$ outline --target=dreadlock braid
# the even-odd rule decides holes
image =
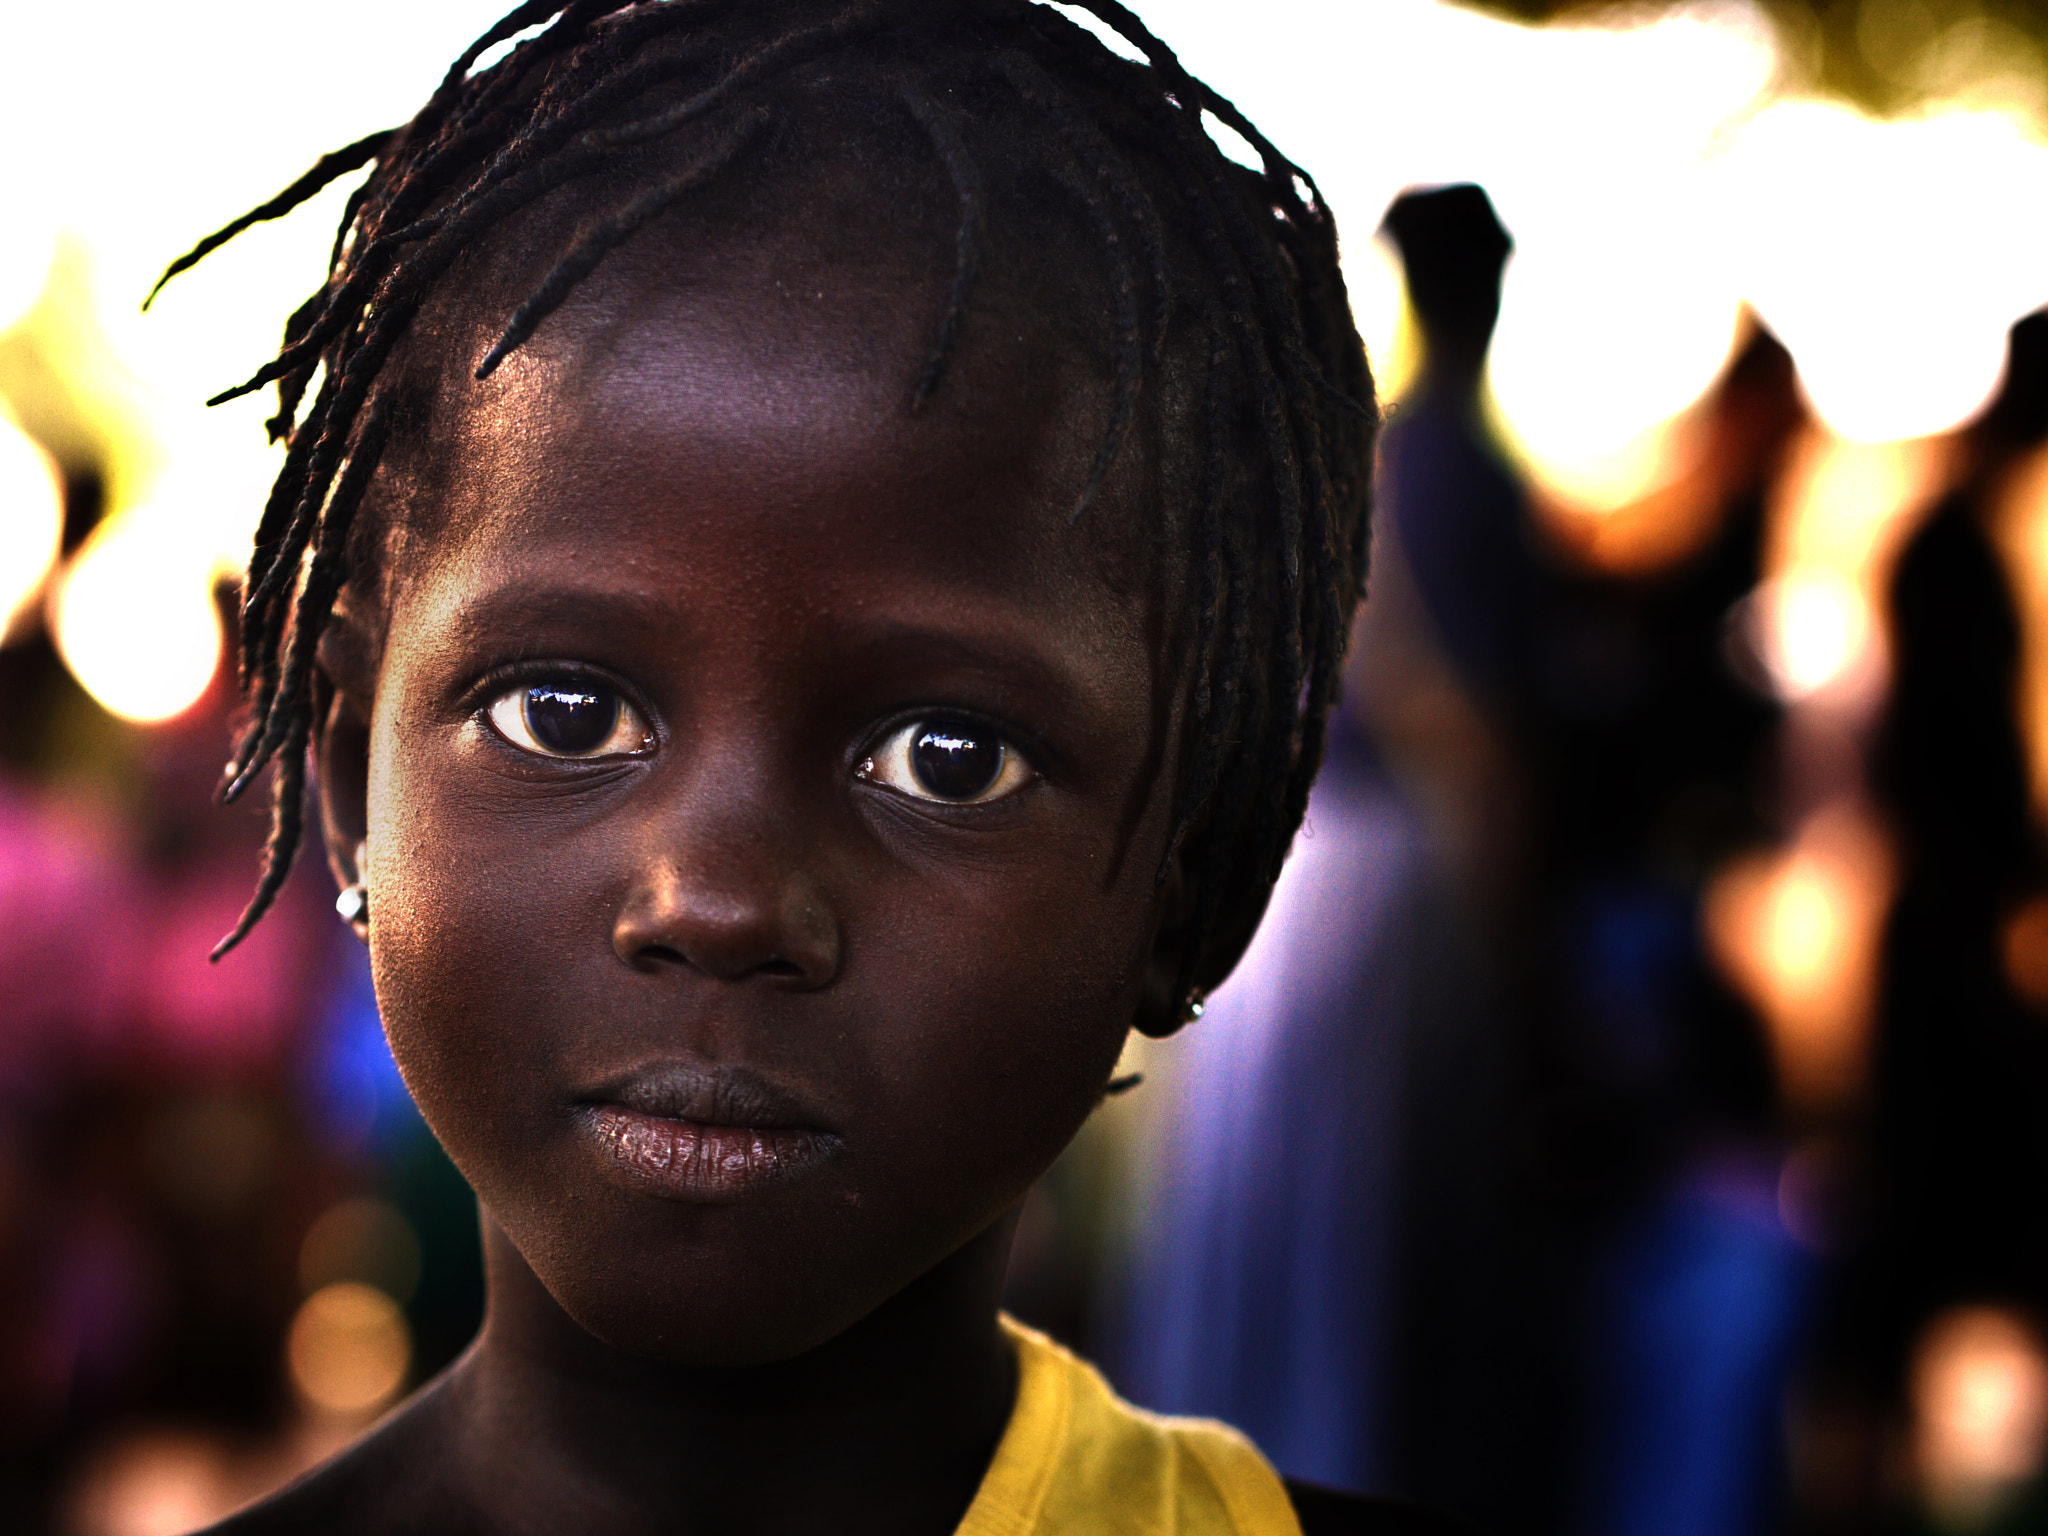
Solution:
[[[497,228],[555,189],[583,183],[616,203],[592,216],[509,315],[474,372],[486,380],[634,233],[743,165],[794,94],[864,76],[928,146],[956,206],[951,278],[927,358],[905,397],[914,412],[938,392],[969,324],[989,230],[992,156],[1059,189],[1084,218],[1107,277],[1111,401],[1073,516],[1094,504],[1179,333],[1197,364],[1185,435],[1195,455],[1192,506],[1184,513],[1191,614],[1188,727],[1162,880],[1178,858],[1192,885],[1181,988],[1209,988],[1229,970],[1265,903],[1317,772],[1367,552],[1370,468],[1377,417],[1367,360],[1350,317],[1333,221],[1314,183],[1116,0],[1076,0],[1145,59],[1117,55],[1049,6],[1020,0],[525,0],[464,50],[412,122],[358,139],[170,265],[158,287],[255,222],[280,216],[355,169],[373,167],[348,198],[324,284],[290,317],[278,355],[219,400],[277,383],[281,408],[268,426],[286,454],[257,530],[245,587],[239,674],[252,711],[221,791],[231,801],[275,762],[274,820],[255,897],[215,958],[243,938],[280,891],[301,841],[318,640],[351,574],[352,528],[392,427],[385,368],[448,270]],[[1206,114],[1242,135],[1260,162],[1251,170],[1225,158],[1203,123]],[[995,102],[1026,125],[1021,133],[977,133],[980,106]],[[614,192],[630,159],[640,190]]]
[[[943,161],[955,191],[959,217],[955,238],[955,273],[937,340],[911,395],[911,409],[921,408],[938,390],[961,332],[979,270],[983,191],[979,169],[960,136],[958,123],[938,105],[914,74],[899,81],[898,90],[905,104]]]
[[[1087,136],[1073,121],[1068,105],[1049,79],[1029,59],[1007,51],[998,57],[997,65],[1026,102],[1044,111],[1053,123],[1064,150],[1064,173],[1059,179],[1083,201],[1110,262],[1116,331],[1112,412],[1069,521],[1076,521],[1089,506],[1116,457],[1135,410],[1143,363],[1135,269],[1100,182],[1106,178],[1091,175],[1079,165],[1074,152],[1087,144]]]
[[[636,199],[586,232],[548,275],[545,281],[516,311],[500,337],[476,369],[475,378],[485,380],[505,357],[522,344],[583,278],[593,271],[610,249],[726,166],[768,121],[768,110],[758,107],[745,115],[723,142],[685,172]]]

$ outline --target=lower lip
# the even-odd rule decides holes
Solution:
[[[661,1198],[690,1202],[714,1202],[740,1199],[794,1182],[820,1167],[839,1149],[837,1137],[802,1127],[753,1127],[713,1124],[646,1114],[612,1103],[586,1108],[581,1121],[601,1157],[632,1186]]]

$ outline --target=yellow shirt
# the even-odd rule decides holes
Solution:
[[[1218,1422],[1153,1415],[1121,1401],[1093,1368],[1047,1338],[1005,1317],[1002,1322],[1016,1353],[1019,1375],[1015,1407],[995,1456],[956,1536],[1302,1536],[1279,1476],[1242,1434]]]

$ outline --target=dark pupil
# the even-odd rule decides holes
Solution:
[[[569,756],[593,752],[610,738],[618,718],[618,698],[608,689],[549,686],[539,686],[528,689],[525,705],[526,722],[535,739],[549,750]]]
[[[994,781],[1002,765],[1003,748],[999,738],[954,725],[928,727],[917,734],[910,753],[913,770],[920,784],[935,796],[951,799],[970,799],[986,791]]]

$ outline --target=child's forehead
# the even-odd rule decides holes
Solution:
[[[584,213],[567,199],[508,229],[429,301],[404,368],[423,404],[405,413],[381,495],[417,533],[436,535],[453,519],[473,521],[480,486],[545,475],[561,456],[596,452],[592,418],[602,416],[611,453],[638,434],[673,473],[743,475],[759,492],[806,477],[834,454],[844,463],[897,447],[896,471],[948,486],[958,507],[973,505],[977,481],[1044,485],[1040,534],[1058,559],[1078,549],[1114,590],[1158,589],[1167,522],[1162,483],[1186,467],[1160,463],[1158,417],[1177,410],[1179,370],[1169,362],[1148,393],[1141,428],[1125,444],[1101,505],[1067,526],[1113,405],[1101,270],[1004,246],[988,251],[941,390],[914,409],[911,394],[945,316],[954,258],[952,210],[901,197],[883,207],[841,166],[781,167],[650,226],[610,256],[489,379],[474,379],[475,365]]]
[[[943,309],[943,281],[892,251],[870,261],[789,239],[778,248],[788,260],[742,259],[778,246],[754,242],[710,253],[659,230],[655,239],[603,270],[487,380],[469,376],[497,317],[439,329],[446,353],[426,425],[392,455],[389,494],[404,501],[406,564],[437,563],[481,548],[542,544],[614,561],[659,541],[753,536],[788,564],[817,558],[812,579],[829,581],[839,556],[884,551],[902,566],[1002,590],[1088,588],[1090,600],[1135,611],[1165,595],[1166,512],[1151,432],[1131,439],[1097,501],[1078,522],[1071,519],[1112,403],[1107,371],[1040,312],[1027,288],[999,282],[975,310],[941,392],[914,410],[910,394]],[[806,518],[815,536],[792,545],[767,523],[780,517]]]

